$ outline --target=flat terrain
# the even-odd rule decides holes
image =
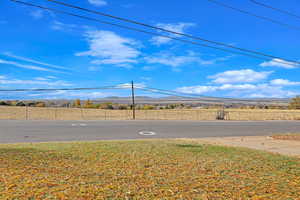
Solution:
[[[0,119],[6,120],[10,119],[19,120],[132,120],[132,110],[118,110],[96,109],[72,108],[54,108],[26,107],[4,106],[0,106]],[[136,119],[141,120],[195,120],[199,121],[204,120],[216,120],[219,109],[165,109],[163,110],[136,110]],[[226,109],[226,119],[229,120],[241,121],[258,120],[300,120],[300,110],[286,110],[264,109]]]
[[[269,135],[281,133],[300,133],[300,121],[251,121],[247,122],[243,121],[36,121],[0,120],[0,143],[42,142],[55,141],[79,141],[102,140],[144,139],[149,138],[190,138],[244,136],[256,136]],[[145,136],[140,134],[141,131],[149,131],[154,132],[154,135]]]
[[[87,200],[102,199],[226,199],[254,199],[295,200],[300,198],[300,159],[241,148],[233,148],[200,144],[185,141],[169,140],[147,140],[145,141],[117,141],[95,142],[20,144],[0,144],[0,199],[83,199]]]
[[[300,141],[296,139],[288,137],[285,134],[284,137],[279,137],[273,138],[273,136],[254,136],[232,137],[211,137],[195,139],[187,139],[189,138],[181,139],[177,139],[182,141],[193,142],[203,144],[203,143],[207,144],[220,145],[225,146],[244,147],[259,150],[268,151],[266,152],[278,153],[283,155],[294,156],[300,158]]]

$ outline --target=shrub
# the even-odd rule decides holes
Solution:
[[[0,101],[0,106],[9,106],[10,104],[9,103],[4,101]]]
[[[73,107],[80,108],[81,107],[81,103],[80,99],[76,99],[73,103]]]
[[[300,96],[298,96],[292,99],[291,100],[289,104],[289,109],[300,109]]]
[[[35,107],[46,107],[46,106],[45,102],[36,102]]]
[[[26,104],[24,102],[20,101],[16,103],[15,106],[26,106]]]

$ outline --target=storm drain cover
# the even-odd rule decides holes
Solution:
[[[146,131],[139,131],[139,134],[145,136],[151,136],[156,135],[156,133],[152,131],[148,131],[144,130]]]

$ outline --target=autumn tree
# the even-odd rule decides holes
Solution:
[[[292,99],[291,100],[289,103],[289,109],[300,109],[300,96],[298,96]]]
[[[46,103],[44,102],[37,102],[35,105],[35,107],[46,107]]]
[[[73,103],[73,107],[81,108],[79,107],[81,107],[81,103],[80,99],[76,99]]]
[[[93,102],[92,101],[88,99],[89,100],[86,100],[84,104],[84,108],[93,108]]]

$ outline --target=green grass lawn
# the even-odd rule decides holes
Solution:
[[[279,200],[300,199],[300,159],[246,149],[194,144],[182,141],[172,140],[150,140],[148,141],[118,141],[66,143],[16,144],[0,145],[0,199],[69,199],[73,200],[80,199],[180,199],[274,199]]]

